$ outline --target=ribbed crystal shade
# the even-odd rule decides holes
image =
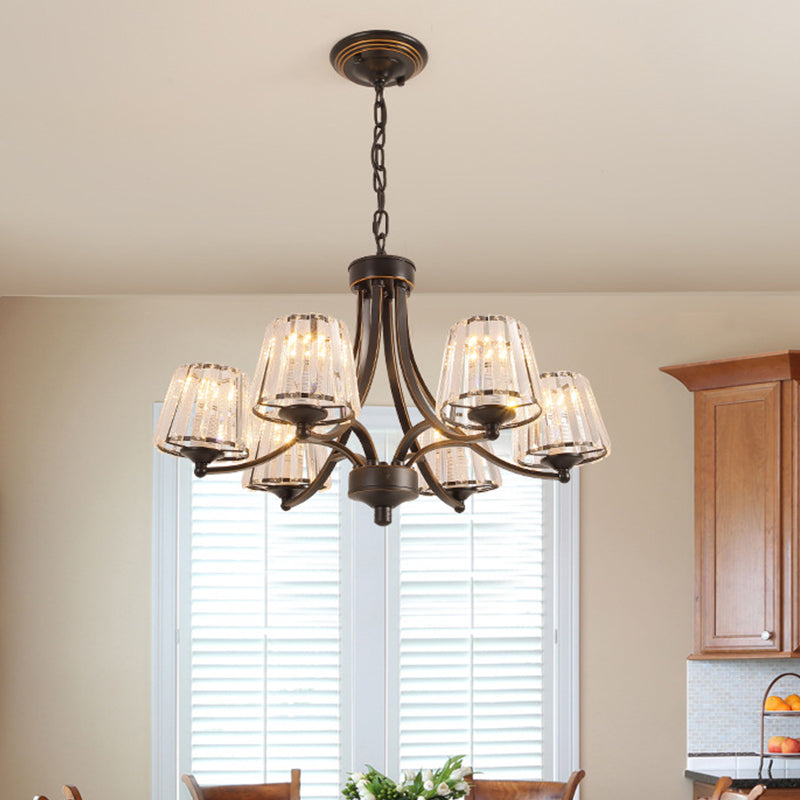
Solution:
[[[286,422],[279,415],[280,409],[295,406],[312,406],[324,412],[324,416],[314,424],[330,425],[354,419],[361,411],[351,342],[346,326],[339,320],[319,314],[297,314],[275,319],[267,329],[253,382],[253,412],[259,417],[277,422]]]
[[[525,424],[540,414],[539,395],[539,376],[527,329],[513,318],[502,316],[473,316],[451,326],[444,354],[436,402],[436,411],[444,421],[465,429],[482,429],[480,422],[470,418],[470,412],[481,406],[497,406],[513,410],[514,415],[501,424],[501,428],[514,427]]]
[[[560,371],[541,375],[543,412],[539,418],[528,426],[513,431],[513,458],[517,463],[527,466],[539,466],[546,456],[567,455],[580,456],[580,463],[599,460],[610,453],[610,442],[591,387],[587,379],[579,373]]]
[[[206,448],[220,452],[216,460],[237,460],[247,457],[244,426],[245,398],[247,391],[247,376],[237,369],[221,365],[204,363],[180,366],[173,374],[156,428],[154,440],[156,447],[166,453],[181,455],[183,448]]]
[[[424,456],[434,475],[445,489],[467,489],[478,492],[488,491],[499,487],[502,482],[499,470],[496,465],[486,461],[469,448],[460,446],[438,448]],[[442,441],[445,437],[432,429],[428,429],[419,436],[420,445],[424,447],[434,442]],[[433,494],[424,479],[420,481],[420,494],[429,495]],[[491,451],[490,443],[482,443],[485,448]]]
[[[304,443],[298,443],[282,454],[262,464],[246,469],[243,474],[242,485],[245,489],[268,491],[280,487],[293,487],[302,488],[308,486],[316,476],[326,460],[329,450],[323,446]],[[294,428],[260,419],[250,414],[248,429],[248,444],[251,459],[257,459],[275,450],[290,440],[295,434]],[[329,479],[321,489],[327,489],[330,485]]]

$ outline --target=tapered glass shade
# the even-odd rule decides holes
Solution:
[[[330,451],[323,446],[304,443],[297,443],[285,452],[268,461],[245,470],[242,479],[242,485],[245,489],[271,491],[282,487],[289,488],[306,488],[318,474]],[[250,450],[250,459],[256,459],[276,450],[294,437],[295,432],[292,427],[260,419],[250,414],[248,440],[248,446]],[[327,489],[330,485],[330,479],[320,488]]]
[[[610,442],[591,387],[587,379],[579,373],[560,371],[541,375],[543,412],[540,417],[528,426],[513,431],[513,457],[518,464],[529,466],[549,465],[543,459],[559,456],[574,456],[576,464],[597,461],[610,453]]]
[[[425,455],[426,461],[431,470],[444,489],[451,490],[466,490],[474,492],[488,491],[499,487],[502,482],[499,469],[492,463],[486,461],[468,447],[454,446],[438,448]],[[424,447],[434,442],[439,442],[446,438],[432,429],[428,429],[419,436],[420,445]],[[420,483],[420,494],[429,495],[434,494],[423,479]],[[491,450],[489,443],[482,443],[486,449]]]
[[[163,404],[154,439],[156,447],[166,453],[181,455],[186,448],[204,448],[219,452],[215,460],[238,460],[246,457],[248,453],[245,440],[245,397],[247,393],[247,376],[238,369],[215,364],[200,363],[181,366],[174,372]]]
[[[329,425],[353,420],[361,411],[351,342],[346,326],[339,320],[319,314],[297,314],[275,319],[267,329],[253,382],[253,413],[264,419],[284,423],[292,420],[286,415],[289,408],[312,408],[313,424]]]
[[[457,323],[451,327],[445,349],[436,402],[436,411],[444,421],[464,429],[482,429],[481,409],[495,409],[503,415],[498,427],[507,428],[526,424],[538,416],[541,410],[539,403],[539,376],[528,333],[524,325],[507,316],[474,316]]]

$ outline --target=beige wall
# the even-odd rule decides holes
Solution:
[[[252,369],[265,325],[275,315],[297,310],[326,311],[352,320],[353,300],[344,295],[313,297],[1,299],[0,308],[0,635],[0,765],[5,797],[21,800],[41,791],[55,796],[62,782],[78,783],[88,800],[141,800],[150,794],[150,655],[151,413],[177,363],[198,360],[221,361]],[[657,370],[662,365],[800,346],[800,294],[760,295],[430,296],[420,292],[411,300],[415,341],[423,372],[435,376],[447,325],[461,316],[478,311],[509,313],[529,323],[541,369],[572,368],[590,375],[613,441],[613,457],[582,474],[582,763],[587,772],[584,800],[640,798],[636,780],[648,785],[647,797],[668,799],[689,796],[682,773],[685,754],[685,662],[692,640],[692,402],[687,390]],[[377,387],[373,401],[387,400],[384,387]]]

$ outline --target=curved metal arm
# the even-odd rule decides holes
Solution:
[[[397,446],[393,458],[393,463],[399,463],[404,460],[409,450],[413,447],[418,436],[426,430],[432,427],[426,419],[407,430]]]
[[[409,433],[412,427],[399,379],[397,348],[394,332],[395,324],[391,298],[387,298],[384,316],[384,335],[385,363],[395,409],[399,422],[404,433],[403,442]],[[465,510],[464,503],[447,492],[442,486],[427,463],[423,461],[418,468],[424,479],[435,496],[459,513]],[[413,437],[408,445],[415,449],[417,445]]]
[[[414,369],[411,351],[407,309],[407,291],[401,287],[397,292],[397,304],[396,323],[399,360],[405,381],[416,406],[424,418],[434,428],[449,439],[461,443],[483,441],[486,437],[484,432],[474,435],[465,434],[458,429],[450,426],[445,423],[436,415],[432,405],[428,401],[426,395],[430,396],[430,391],[421,389],[422,385],[417,383],[417,374]]]
[[[364,466],[365,462],[362,458],[345,446],[351,432],[355,432],[364,447],[367,458],[375,454],[374,443],[363,425],[355,421],[343,432],[338,428],[327,434],[316,435],[312,432],[306,441],[310,443],[328,447],[332,450],[318,474],[307,487],[292,497],[283,499],[281,503],[281,509],[288,511],[313,497],[324,485],[338,462],[345,458],[349,460],[356,466]]]
[[[365,426],[356,419],[350,425],[350,429],[356,435],[360,442],[364,451],[364,455],[367,463],[377,463],[379,460],[376,448],[373,440]]]
[[[365,291],[359,291],[357,310],[357,325],[354,352],[357,368],[360,402],[364,402],[370,389],[376,368],[381,329],[383,286],[372,286],[368,297]],[[327,434],[316,434],[312,431],[305,441],[326,446],[332,450],[316,477],[307,487],[293,497],[284,499],[281,504],[282,509],[289,510],[307,501],[323,487],[338,462],[346,458],[359,467],[365,462],[345,446],[351,432],[355,432],[361,443],[367,460],[377,460],[376,448],[368,432],[357,420],[346,426],[338,426]]]
[[[501,458],[485,448],[475,443],[464,443],[444,440],[439,442],[434,442],[413,453],[405,462],[405,466],[411,466],[418,460],[430,452],[449,447],[463,447],[471,449],[485,459],[503,469],[522,475],[565,482],[560,472],[541,470],[520,466]],[[567,480],[569,474],[566,470]]]
[[[503,469],[525,476],[553,480],[558,480],[562,482],[568,482],[569,478],[569,470],[556,471],[525,467],[513,463],[505,460],[478,444],[472,443],[467,445],[475,452],[488,461]]]
[[[215,474],[242,471],[246,469],[254,467],[273,459],[287,451],[299,441],[294,436],[291,440],[265,455],[251,461],[240,461],[227,466],[219,466],[213,467],[209,466],[206,470],[205,474]]]
[[[429,453],[441,449],[452,447],[459,447],[470,448],[469,443],[464,443],[450,442],[446,440],[434,442],[423,447],[414,452],[408,458],[404,465],[407,466],[412,466],[419,460],[424,458]]]
[[[292,497],[282,500],[281,504],[281,508],[286,511],[290,510],[306,501],[315,495],[324,485],[337,463],[344,457],[336,452],[331,452],[322,468],[317,475],[306,488]],[[342,437],[346,439],[347,433]]]
[[[369,392],[376,368],[381,334],[382,309],[384,292],[383,284],[370,286],[370,292],[360,291],[357,312],[357,321],[356,344],[354,348],[354,354],[357,360],[358,385],[360,400],[363,404]],[[337,448],[331,447],[331,452],[314,480],[302,491],[293,497],[284,500],[281,505],[284,510],[289,510],[307,501],[323,487],[337,464],[345,455]],[[341,425],[325,436],[330,437],[329,441],[335,439],[343,449],[351,433],[365,430],[359,423],[350,425],[343,431]],[[368,443],[360,436],[367,458],[375,453],[374,443],[369,439]]]
[[[359,291],[358,296],[355,334],[355,338],[353,342],[353,347],[354,363],[358,366],[360,362],[360,358],[362,342],[363,324],[363,313],[365,301],[365,292]]]
[[[354,466],[359,467],[365,466],[365,460],[360,456],[338,441],[321,437],[316,437],[311,434],[305,441],[311,444],[326,447],[339,453],[349,460]]]
[[[363,405],[369,393],[377,364],[380,343],[382,311],[384,290],[382,282],[371,284],[369,299],[369,314],[366,318],[362,316],[362,326],[366,326],[365,334],[359,334],[359,361],[357,365],[358,385],[360,400]],[[362,341],[366,336],[366,342]]]
[[[280,507],[286,511],[290,510],[310,499],[322,488],[336,466],[344,457],[341,453],[333,450],[328,457],[316,476],[307,487],[292,497],[283,499]],[[337,436],[339,444],[346,445],[352,430],[351,425],[342,431],[342,425],[325,435],[331,437]]]
[[[308,429],[303,435],[297,435],[293,441],[300,443],[306,442],[321,445],[340,440],[344,444],[343,434],[354,431],[362,446],[365,460],[369,462],[378,462],[377,452],[373,440],[365,426],[357,420],[352,420],[347,423],[335,426],[332,430],[325,433],[316,432],[313,428]]]

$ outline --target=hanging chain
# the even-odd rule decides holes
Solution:
[[[375,240],[378,255],[385,255],[385,241],[389,231],[389,218],[388,213],[385,209],[385,191],[387,182],[385,164],[385,155],[384,148],[386,137],[386,130],[387,112],[383,94],[384,90],[384,81],[375,81],[375,101],[373,111],[374,124],[373,141],[371,152],[371,161],[373,169],[373,188],[377,196],[377,208],[373,216],[372,230]]]

